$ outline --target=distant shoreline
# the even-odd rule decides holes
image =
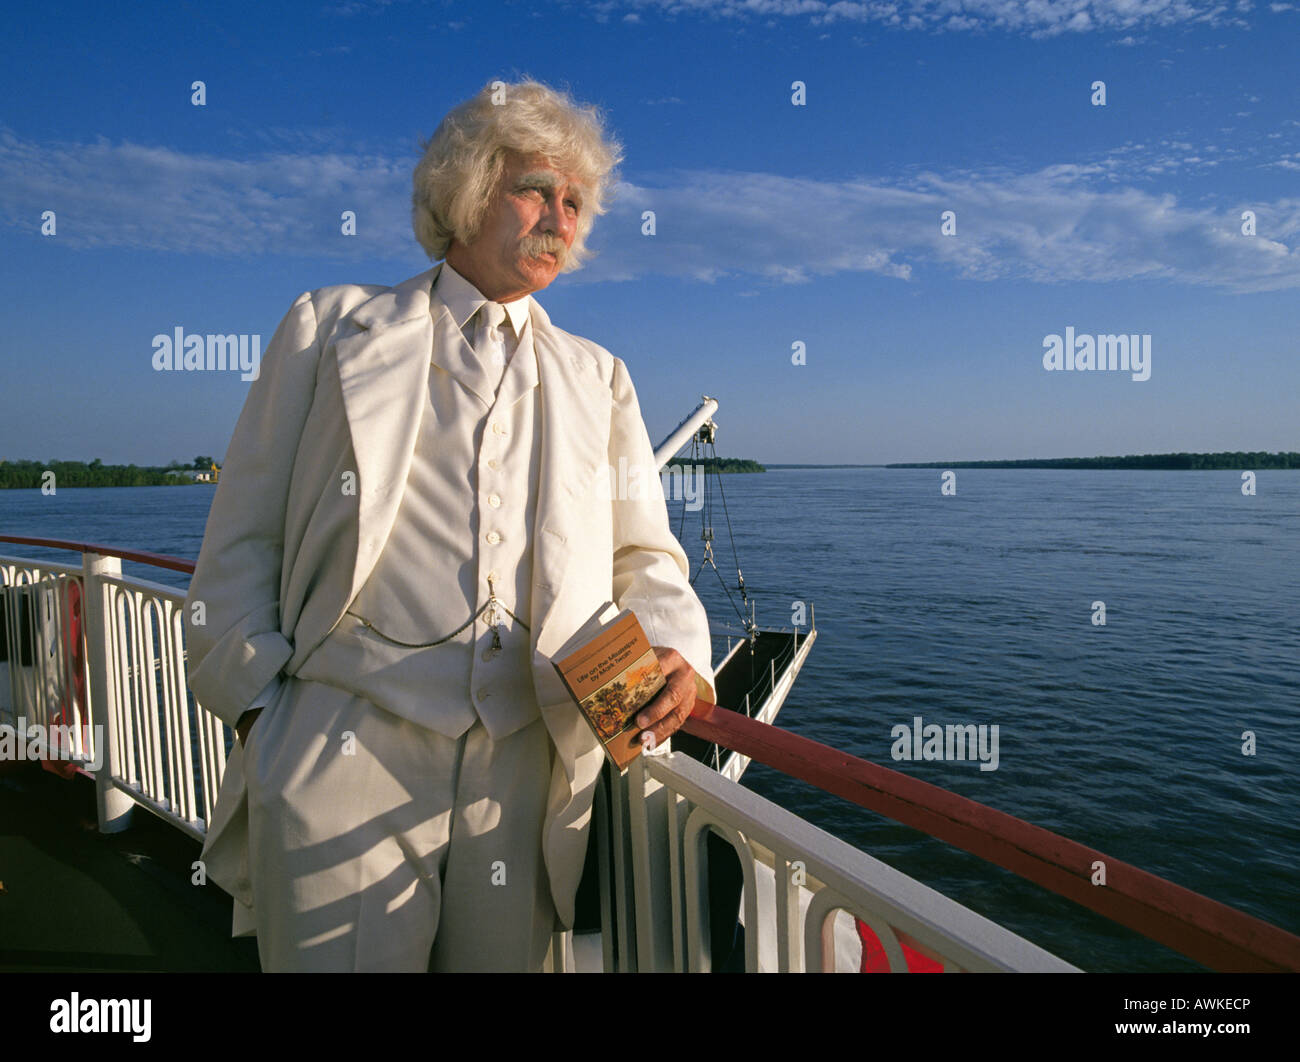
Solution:
[[[1030,468],[1051,469],[1222,470],[1275,470],[1300,469],[1300,453],[1292,452],[1255,452],[1184,453],[1114,456],[1102,456],[1086,458],[1030,459],[978,461],[893,463],[883,466],[887,468],[969,468],[1006,469]]]
[[[764,463],[766,469],[842,469],[851,468],[928,469],[932,468],[1039,469],[1089,470],[1094,469],[1182,470],[1300,470],[1300,452],[1253,452],[1178,453],[1070,458],[1007,459],[977,461],[866,463]]]
[[[57,460],[43,462],[29,459],[8,460],[0,459],[0,489],[40,489],[48,491],[60,488],[136,487],[141,486],[214,486],[220,471],[210,458],[202,458],[202,464],[187,466],[177,461],[167,466],[107,465],[97,458],[90,462]]]
[[[728,458],[702,459],[707,470],[725,473],[749,473],[777,469],[1045,469],[1068,470],[1300,470],[1300,452],[1254,452],[1176,453],[1078,458],[1016,459],[976,461],[873,463],[761,463],[748,459]],[[96,463],[18,461],[0,461],[0,489],[41,489],[44,472],[53,470],[58,487],[171,486],[216,486],[213,482],[194,481],[194,469],[177,467],[103,465]],[[677,457],[666,464],[664,472],[690,464],[689,459]]]

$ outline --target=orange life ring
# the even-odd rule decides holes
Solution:
[[[79,580],[69,579],[64,584],[63,658],[68,671],[62,676],[60,708],[51,721],[52,725],[73,725],[86,705],[85,639],[83,635],[82,590]],[[50,754],[41,759],[41,768],[68,780],[78,772],[89,775],[74,762]],[[83,731],[89,729],[83,723]]]

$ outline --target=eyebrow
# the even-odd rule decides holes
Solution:
[[[516,183],[516,187],[533,187],[538,186],[553,190],[559,182],[555,174],[545,170],[527,172],[520,176]],[[569,194],[581,205],[583,201],[583,195],[580,186],[572,183],[569,187]]]

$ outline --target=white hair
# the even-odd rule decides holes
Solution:
[[[429,141],[423,145],[424,153],[413,174],[413,226],[417,240],[433,261],[444,258],[453,239],[466,244],[475,238],[504,171],[506,151],[543,155],[555,168],[574,177],[583,187],[583,208],[578,217],[575,236],[562,271],[577,270],[590,253],[584,244],[595,218],[607,210],[606,201],[617,178],[616,167],[623,157],[621,145],[606,133],[601,112],[593,105],[577,105],[570,97],[530,78],[514,84],[490,83],[475,96],[448,112]]]

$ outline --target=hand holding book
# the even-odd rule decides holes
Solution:
[[[694,707],[698,685],[695,671],[676,649],[650,645],[633,611],[606,603],[561,648],[552,662],[579,710],[613,763],[621,770],[644,749],[650,751],[679,729]]]
[[[668,647],[654,646],[653,649],[666,681],[665,687],[636,715],[636,724],[643,730],[639,737],[645,752],[650,752],[680,728],[689,716],[694,706],[697,689],[694,670],[678,651]]]

